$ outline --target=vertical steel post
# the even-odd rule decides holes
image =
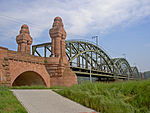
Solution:
[[[96,44],[98,47],[98,36],[93,36],[92,39],[96,38]]]
[[[78,66],[79,68],[80,66],[80,54],[77,58]]]
[[[71,43],[69,43],[70,53],[70,59],[72,56],[72,52]],[[70,64],[72,67],[72,62]]]
[[[96,61],[95,66],[98,71],[98,60],[97,51],[96,54]]]
[[[96,44],[98,47],[98,36],[93,36],[92,39],[96,38],[94,39],[96,39]],[[96,54],[96,64],[97,62],[97,52]],[[95,67],[98,68],[97,65],[97,63]]]
[[[44,46],[44,57],[46,57],[46,46]]]
[[[35,47],[32,46],[32,55],[35,55]]]
[[[80,67],[80,54],[77,58],[78,67]],[[79,42],[78,44],[78,51],[80,51]]]
[[[85,60],[86,68],[88,68],[88,64],[87,59],[88,61],[87,52],[85,52],[85,54],[86,62]],[[86,43],[85,45],[85,50],[86,48]]]
[[[82,54],[82,68],[84,68],[84,62],[83,55],[85,54]]]
[[[92,66],[90,64],[90,80],[91,84],[92,82],[91,70]]]
[[[92,57],[93,59],[92,51],[91,52],[91,69],[93,66]]]

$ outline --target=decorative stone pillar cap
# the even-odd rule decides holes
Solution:
[[[22,26],[20,31],[20,35],[22,33],[26,33],[30,34],[29,29],[29,27],[25,24],[23,25]]]
[[[64,39],[66,38],[66,33],[64,29],[62,19],[60,17],[56,17],[54,20],[54,22],[52,27],[49,32],[49,33],[51,37],[51,38],[60,37]]]
[[[18,44],[21,43],[27,43],[29,45],[33,44],[32,43],[32,37],[30,36],[29,27],[25,24],[21,26],[20,34],[16,37],[16,41]]]

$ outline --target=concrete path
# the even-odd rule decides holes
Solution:
[[[28,112],[29,113],[84,113],[91,113],[95,111],[83,106],[68,99],[61,96],[54,92],[50,90],[12,90],[14,94],[26,109]]]

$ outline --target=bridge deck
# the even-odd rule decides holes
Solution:
[[[101,71],[92,69],[91,71],[91,75],[95,77],[102,78],[112,78],[116,79],[114,78],[123,79],[127,79],[128,78],[126,74],[126,76],[124,75],[122,75],[111,73]],[[90,75],[90,69],[78,67],[75,67],[71,66],[70,68],[79,76],[85,76],[89,77]],[[129,78],[130,80],[135,78],[132,77]]]

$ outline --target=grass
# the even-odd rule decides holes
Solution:
[[[49,88],[45,86],[35,86],[37,85],[33,86],[35,85],[31,86],[26,86],[28,85],[24,86],[14,86],[10,89],[64,89],[66,87],[62,86],[53,86]]]
[[[149,80],[135,81],[122,82],[110,83],[92,83],[92,84],[88,82],[78,85],[75,85],[69,88],[65,88],[62,90],[56,90],[56,92],[66,97],[83,105],[96,110],[97,111],[103,113],[150,113],[150,78]]]
[[[20,103],[17,99],[13,94],[7,87],[3,86],[0,85],[0,113],[27,113],[27,111],[25,109]]]

